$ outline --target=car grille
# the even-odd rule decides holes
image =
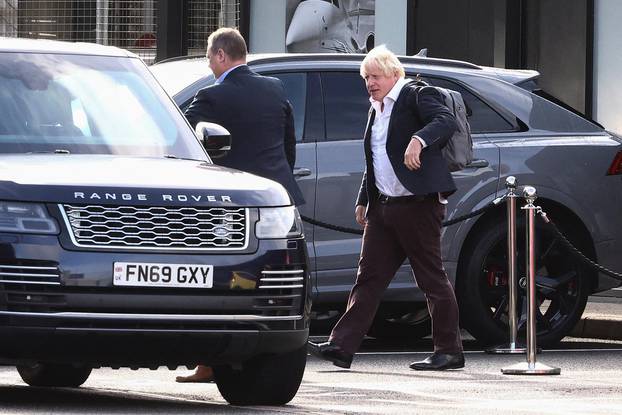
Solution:
[[[303,264],[283,266],[278,267],[274,266],[269,266],[262,270],[258,288],[259,292],[255,300],[255,308],[265,315],[273,315],[278,316],[299,314],[304,301],[305,271]]]
[[[304,278],[304,270],[300,269],[288,270],[290,269],[276,270],[273,269],[269,270],[263,270],[260,280],[259,289],[299,289],[303,288]]]
[[[33,303],[39,308],[47,310],[52,306],[64,301],[64,297],[55,295],[49,295],[49,292],[54,292],[61,288],[60,275],[60,271],[56,263],[45,261],[3,261],[0,265],[0,287],[4,296],[5,306],[7,310],[13,310],[30,311]]]
[[[0,283],[5,284],[47,285],[60,285],[60,272],[57,266],[50,265],[50,266],[33,265],[9,264],[4,263],[0,265]]]
[[[246,249],[248,242],[248,210],[244,208],[230,208],[158,207],[75,205],[64,204],[60,206],[75,245],[81,247],[97,247],[102,248],[195,250]]]

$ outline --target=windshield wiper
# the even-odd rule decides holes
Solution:
[[[41,151],[29,152],[26,154],[71,154],[71,152],[69,150],[65,149],[56,149],[52,151]]]
[[[191,158],[187,158],[179,157],[175,155],[171,154],[167,154],[163,156],[164,158],[181,160],[200,161],[206,161],[204,160]]]

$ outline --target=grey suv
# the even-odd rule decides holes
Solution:
[[[538,72],[483,67],[464,62],[426,58],[402,57],[408,77],[421,75],[428,83],[460,91],[467,105],[474,142],[475,160],[466,168],[453,174],[459,190],[450,199],[447,219],[455,218],[486,205],[505,192],[504,183],[507,176],[514,175],[520,184],[536,186],[540,197],[537,201],[573,243],[589,257],[610,268],[619,269],[622,194],[622,140],[595,123],[582,117],[538,88]],[[300,209],[303,216],[340,226],[357,228],[354,218],[354,203],[364,167],[363,135],[369,103],[363,81],[358,72],[363,55],[315,55],[282,54],[250,56],[249,64],[256,72],[281,78],[295,110],[297,141],[297,163],[295,172],[307,203]],[[446,270],[455,285],[461,309],[462,324],[480,341],[487,344],[503,341],[507,335],[506,213],[503,205],[478,217],[444,228],[442,243]],[[582,267],[563,247],[549,230],[541,228],[537,238],[538,260],[537,276],[539,313],[537,330],[539,345],[552,345],[565,336],[581,316],[589,294],[617,286],[619,282]],[[318,316],[343,308],[355,277],[361,237],[305,223],[314,287],[314,310]],[[389,287],[370,333],[375,336],[417,338],[429,334],[430,324],[422,293],[415,286],[409,267],[405,264]],[[185,57],[150,66],[152,71],[182,109],[188,105],[196,92],[214,82],[205,58]],[[519,240],[519,275],[524,275],[524,241]],[[521,294],[519,328],[524,329],[526,304]]]

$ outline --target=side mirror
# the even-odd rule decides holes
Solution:
[[[197,136],[201,141],[211,158],[219,158],[225,156],[231,149],[231,136],[228,130],[218,124],[207,122],[199,122],[196,127],[195,130]]]

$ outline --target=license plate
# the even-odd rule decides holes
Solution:
[[[172,264],[140,263],[115,262],[113,269],[113,285],[118,286],[133,286],[166,287],[203,288],[211,288],[213,283],[213,265]]]

